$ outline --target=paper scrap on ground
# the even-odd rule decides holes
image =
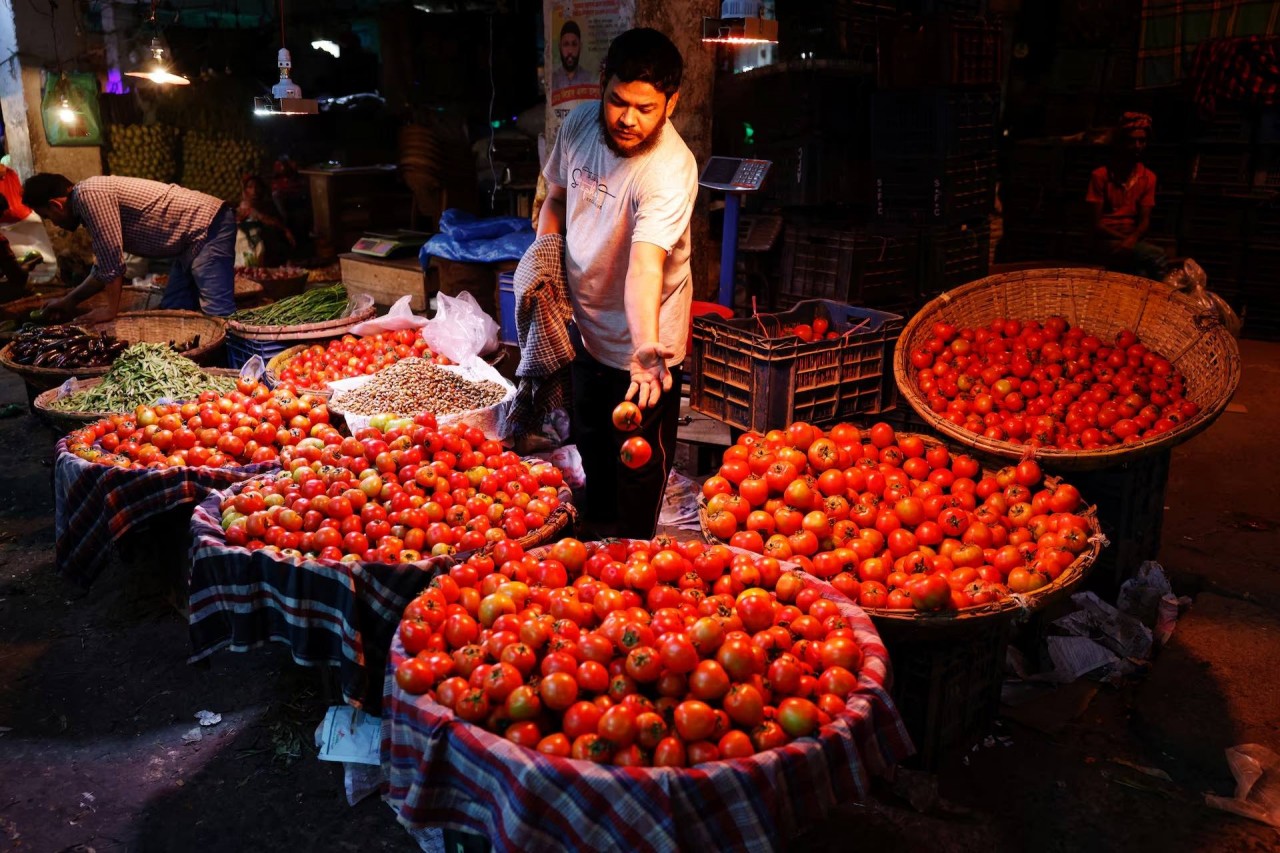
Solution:
[[[187,744],[192,744],[200,742],[203,738],[202,730],[198,727],[197,727],[191,729],[182,735],[182,741]]]
[[[317,733],[320,760],[375,765],[380,765],[381,720],[358,709],[346,705],[330,706]]]
[[[207,727],[219,724],[222,720],[221,714],[205,710],[201,710],[195,716],[201,727]]]
[[[1119,658],[1108,649],[1089,638],[1077,636],[1065,637],[1051,636],[1047,638],[1049,655],[1054,664],[1054,675],[1059,682],[1071,682],[1103,666],[1117,662]]]
[[[659,519],[659,525],[681,529],[700,530],[698,505],[699,487],[696,482],[672,469],[668,478]]]

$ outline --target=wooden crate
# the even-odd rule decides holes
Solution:
[[[424,273],[416,257],[391,260],[384,260],[351,253],[340,255],[342,279],[350,294],[368,293],[379,306],[389,307],[405,295],[411,296],[410,306],[415,313],[425,311],[427,307],[427,297]]]

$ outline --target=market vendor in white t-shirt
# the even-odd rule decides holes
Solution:
[[[676,106],[684,66],[678,50],[665,35],[644,27],[623,32],[610,45],[601,74],[602,100],[578,106],[564,121],[543,171],[549,193],[539,215],[538,234],[565,234],[565,266],[576,328],[573,366],[572,435],[582,457],[586,480],[586,499],[579,505],[590,532],[647,538],[654,534],[666,480],[673,461],[680,400],[672,381],[685,357],[693,289],[690,268],[690,222],[697,191],[697,168],[694,156],[668,120]],[[640,431],[625,434],[615,429],[610,415],[623,399],[634,400],[644,413]],[[623,441],[638,434],[652,447],[652,460],[635,470],[622,465],[619,454]]]

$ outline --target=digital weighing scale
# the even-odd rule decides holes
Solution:
[[[416,253],[432,235],[427,233],[408,230],[398,230],[393,232],[370,232],[356,241],[351,251],[357,254],[386,259],[403,254]]]
[[[760,190],[772,162],[765,160],[713,156],[708,161],[702,172],[699,182],[701,186],[726,193],[725,200],[719,295],[720,304],[733,308],[733,289],[735,273],[739,211],[742,193]]]

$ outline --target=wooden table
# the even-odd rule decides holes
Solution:
[[[415,254],[393,259],[384,259],[353,253],[340,254],[342,279],[350,293],[369,293],[379,306],[389,306],[405,295],[411,295],[410,307],[416,312],[426,311],[428,301],[425,274]]]
[[[299,169],[309,180],[316,240],[336,251],[347,251],[366,231],[399,227],[412,220],[414,209],[412,194],[400,179],[398,167],[393,164],[371,166]]]

